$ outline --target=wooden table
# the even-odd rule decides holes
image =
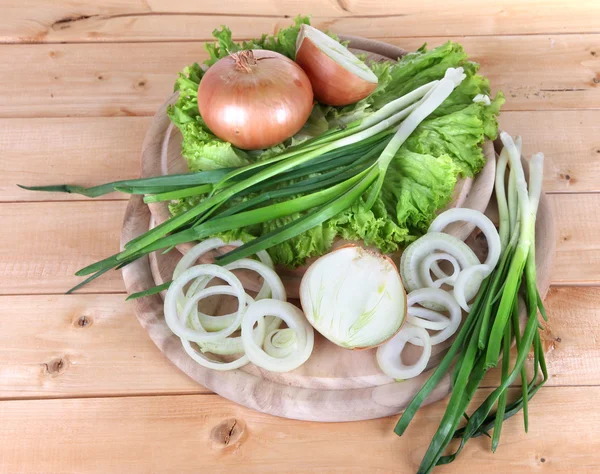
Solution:
[[[0,472],[11,472],[414,472],[444,410],[444,401],[420,411],[406,437],[398,438],[392,432],[396,417],[357,423],[321,424],[280,419],[245,409],[205,390],[170,365],[145,334],[125,301],[121,275],[114,271],[73,297],[62,294],[79,280],[72,274],[81,266],[116,252],[127,197],[116,193],[94,201],[68,195],[28,193],[16,187],[16,183],[41,184],[68,182],[91,184],[139,175],[139,151],[151,115],[172,89],[176,74],[187,64],[205,59],[204,44],[216,26],[227,23],[238,38],[249,38],[287,25],[298,12],[312,13],[316,27],[381,39],[411,50],[426,42],[433,46],[450,39],[460,41],[507,100],[500,121],[505,131],[523,135],[526,155],[542,149],[547,155],[545,186],[554,207],[558,239],[553,284],[546,303],[551,319],[544,336],[551,379],[530,405],[530,434],[524,435],[521,416],[506,422],[499,450],[492,456],[487,439],[473,440],[458,461],[438,472],[530,473],[538,470],[571,473],[599,472],[600,378],[600,289],[600,29],[599,1],[511,0],[496,3],[479,0],[411,1],[357,0],[256,0],[241,3],[218,0],[27,1],[0,0],[0,187],[2,238],[0,257]],[[497,381],[491,376],[476,397],[480,401]]]

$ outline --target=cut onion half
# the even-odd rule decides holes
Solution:
[[[348,105],[357,102],[371,94],[378,85],[378,78],[368,66],[353,54],[344,46],[326,34],[309,25],[302,25],[297,38],[296,49],[296,62],[306,73],[311,83],[315,97],[320,102],[328,105],[339,106]]]
[[[398,271],[390,258],[358,246],[350,245],[342,247],[319,258],[309,267],[302,280],[300,287],[300,298],[306,317],[315,329],[332,342],[342,347],[350,349],[364,349],[378,346],[393,337],[400,329],[404,321],[406,312],[406,297]]]

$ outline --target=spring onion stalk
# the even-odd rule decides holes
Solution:
[[[406,120],[401,123],[392,139],[383,151],[378,161],[378,165],[380,172],[377,180],[369,195],[366,206],[369,210],[372,207],[381,190],[387,169],[394,156],[406,140],[421,122],[437,109],[449,96],[452,92],[462,81],[466,76],[462,67],[457,68],[449,68],[446,72],[444,78],[434,85],[432,89],[427,93],[421,103],[411,111]]]
[[[449,68],[443,79],[426,84],[386,105],[368,117],[311,139],[265,160],[243,167],[134,180],[124,180],[90,188],[67,185],[26,188],[36,190],[72,192],[94,197],[119,189],[132,193],[146,194],[146,202],[161,202],[193,195],[203,198],[198,204],[166,221],[128,242],[122,252],[81,269],[77,274],[95,278],[110,268],[120,267],[151,252],[210,235],[215,232],[258,223],[299,212],[305,213],[299,219],[239,247],[219,259],[218,264],[224,265],[287,240],[320,224],[350,207],[359,199],[365,199],[369,208],[378,197],[388,165],[404,142],[421,122],[440,106],[465,76],[462,68]],[[289,185],[298,195],[286,189],[285,183],[302,177],[304,182]],[[316,168],[326,176],[313,176]]]
[[[104,195],[119,189],[138,189],[145,188],[148,193],[156,193],[165,192],[171,190],[175,187],[186,187],[204,184],[213,184],[219,182],[227,173],[231,171],[231,167],[222,169],[192,173],[188,173],[138,179],[116,181],[98,186],[90,187],[85,187],[73,185],[28,186],[18,185],[22,189],[34,191],[55,192],[60,192],[78,194],[93,198]]]
[[[159,193],[151,194],[144,197],[144,202],[147,203],[161,202],[175,200],[193,196],[200,195],[210,192],[212,189],[212,185],[208,184],[196,186],[195,187],[185,188],[181,190],[170,191]]]
[[[418,473],[430,473],[435,466],[452,462],[472,437],[487,435],[493,430],[491,445],[494,452],[500,440],[502,422],[523,410],[526,429],[528,425],[528,403],[548,378],[539,331],[538,311],[545,314],[536,285],[535,258],[535,220],[542,187],[543,155],[537,154],[531,158],[529,187],[526,183],[519,152],[520,144],[503,132],[500,136],[505,147],[497,164],[496,194],[500,209],[499,215],[502,250],[498,264],[483,282],[473,305],[446,356],[411,402],[396,425],[395,432],[399,435],[403,434],[420,406],[448,371],[452,370],[453,390],[445,413],[419,468]],[[490,393],[481,405],[468,415],[467,410],[476,390],[488,370],[498,364],[502,353],[502,365],[500,385]],[[508,403],[508,388],[519,376],[521,380],[521,393],[518,399]],[[527,378],[525,363],[532,348],[534,371],[532,378]],[[455,453],[443,455],[449,443],[456,438],[461,440]],[[523,328],[519,319],[519,300],[527,316],[526,324]],[[512,341],[516,342],[516,361],[510,362],[509,351]],[[506,190],[505,183],[507,162],[511,166]],[[463,427],[458,427],[464,417],[467,421]]]

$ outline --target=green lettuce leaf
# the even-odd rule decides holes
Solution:
[[[285,142],[267,150],[242,151],[214,136],[202,121],[197,109],[197,88],[204,71],[197,63],[185,69],[177,80],[176,88],[180,93],[177,103],[169,108],[169,117],[183,134],[182,152],[192,171],[242,165],[271,156],[334,127],[343,127],[370,114],[390,101],[430,81],[442,78],[448,67],[463,67],[467,77],[432,115],[422,122],[400,149],[389,165],[380,196],[368,211],[361,200],[342,213],[314,228],[268,250],[275,262],[293,267],[304,263],[306,259],[326,253],[336,238],[361,241],[386,253],[391,253],[408,244],[426,231],[436,212],[450,201],[458,178],[476,174],[486,162],[481,148],[485,139],[495,139],[497,132],[497,116],[504,99],[501,93],[492,98],[491,106],[472,102],[477,94],[491,95],[488,80],[478,74],[478,65],[469,61],[461,45],[450,42],[428,51],[425,46],[401,59],[397,64],[392,62],[376,63],[371,65],[379,80],[379,85],[372,95],[350,106],[339,108],[316,104],[308,121],[298,134]],[[214,32],[217,44],[207,46],[210,56],[207,66],[228,54],[243,48],[261,48],[274,50],[293,58],[297,33],[302,23],[308,23],[308,17],[299,17],[293,26],[273,36],[266,36],[240,44],[233,41],[230,30],[225,27]],[[261,224],[218,235],[226,241],[235,240],[248,241],[301,217],[297,214]],[[171,213],[178,214],[199,203],[202,197],[194,197],[171,203]]]

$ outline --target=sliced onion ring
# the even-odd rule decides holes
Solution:
[[[450,316],[450,324],[442,330],[431,336],[431,344],[436,345],[450,338],[457,330],[460,324],[462,315],[461,308],[453,297],[447,292],[441,289],[427,288],[423,288],[413,291],[407,295],[407,303],[409,308],[417,303],[421,304],[424,302],[433,302],[447,309]],[[410,316],[410,312],[407,321],[413,325],[417,325],[425,328],[430,322],[426,323],[416,316]],[[414,345],[420,345],[423,343],[419,340],[411,341]]]
[[[442,232],[445,227],[454,222],[461,221],[469,222],[479,228],[485,236],[488,244],[488,255],[484,263],[487,266],[488,274],[495,268],[499,260],[502,248],[500,238],[497,229],[489,218],[482,213],[473,209],[463,208],[454,208],[446,211],[436,217],[430,226],[428,232]]]
[[[480,264],[461,271],[455,283],[453,291],[454,298],[461,308],[467,312],[470,312],[470,307],[468,304],[476,295],[485,277],[491,273],[489,266],[485,264]],[[473,282],[478,282],[474,291],[471,289],[474,288]]]
[[[172,332],[181,338],[196,342],[214,341],[229,336],[239,328],[246,306],[246,294],[240,281],[231,271],[213,264],[203,264],[188,269],[172,282],[165,297],[164,308],[165,320]],[[185,323],[180,320],[178,314],[178,300],[184,287],[191,281],[199,277],[217,277],[223,280],[229,284],[235,292],[238,300],[238,309],[235,320],[226,328],[220,331],[211,333],[202,332],[186,327]],[[211,288],[207,288],[201,291],[206,293],[201,294],[218,294],[218,290],[211,290]],[[185,307],[183,313],[186,314],[191,310],[191,306],[186,312]],[[188,306],[189,302],[184,303]]]
[[[280,278],[274,270],[266,264],[255,260],[247,259],[240,259],[223,267],[231,271],[237,269],[248,269],[256,272],[265,280],[261,290],[255,300],[265,299],[269,294],[274,299],[286,301],[287,299],[285,288]],[[190,315],[190,321],[195,329],[202,327],[207,330],[221,330],[231,324],[237,313],[233,313],[221,316],[213,316],[202,313],[201,314],[195,306]],[[270,317],[267,321],[267,333],[277,329],[281,323],[280,321]],[[199,280],[194,291],[199,291],[203,290],[212,278],[206,278]],[[265,296],[265,288],[267,296]]]
[[[278,329],[271,332],[264,338],[264,351],[269,355],[278,358],[286,357],[296,350],[297,342],[296,334],[291,328],[285,328],[283,329]]]
[[[403,253],[401,259],[400,268],[402,279],[407,291],[412,291],[421,288],[425,286],[420,276],[418,268],[426,257],[436,251],[442,251],[455,257],[462,269],[481,263],[471,248],[461,240],[448,234],[436,232],[428,232],[408,246]]]
[[[199,364],[207,368],[220,371],[224,371],[237,369],[249,363],[249,360],[246,354],[241,355],[238,359],[230,362],[222,362],[210,359],[201,352],[195,349],[189,341],[185,339],[181,339],[185,351],[191,358]],[[231,353],[239,353],[243,352],[243,346],[241,342],[241,337],[236,338],[226,338],[213,345],[220,345],[224,346],[229,345],[233,346]],[[264,321],[258,321],[257,327],[253,330],[254,338],[257,344],[260,344],[264,338],[265,325]],[[210,352],[217,353],[218,348],[214,347]],[[225,341],[235,341],[231,343]],[[207,344],[212,344],[214,343],[204,343]]]
[[[442,284],[447,283],[445,284],[453,285],[461,270],[458,262],[455,257],[447,253],[432,253],[423,259],[419,268],[420,276],[426,287],[435,288],[440,288]],[[440,260],[449,262],[453,266],[453,271],[452,275],[448,275],[440,268],[438,263]],[[439,278],[434,281],[431,277],[431,271]]]
[[[397,380],[403,380],[415,377],[421,374],[426,368],[431,355],[432,347],[430,336],[426,330],[422,328],[413,326],[409,324],[405,324],[405,326],[389,341],[378,347],[376,357],[379,367],[386,375]],[[418,345],[423,346],[423,350],[419,358],[416,363],[410,366],[405,365],[401,359],[401,355],[408,341],[420,341]]]
[[[311,354],[314,346],[314,330],[300,310],[290,303],[278,300],[264,299],[255,302],[247,310],[242,321],[241,336],[246,354],[251,362],[264,369],[275,372],[284,372],[294,370],[305,362]],[[277,358],[267,354],[252,337],[252,329],[255,323],[268,315],[274,315],[281,319],[296,333],[297,345],[294,352],[282,358]]]
[[[420,307],[408,307],[408,313],[407,322],[415,326],[437,331],[447,328],[450,324],[450,318],[436,311]]]

